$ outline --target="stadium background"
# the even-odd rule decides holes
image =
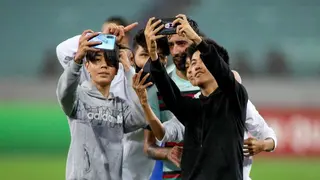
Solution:
[[[262,180],[279,179],[301,180],[320,180],[320,99],[319,95],[320,59],[320,0],[271,0],[267,1],[257,0],[238,1],[234,0],[166,0],[156,1],[144,0],[126,1],[122,0],[114,1],[98,0],[94,1],[76,0],[65,1],[61,0],[49,1],[32,0],[26,1],[0,0],[1,37],[0,94],[0,180],[36,180],[40,179],[53,180],[64,179],[66,155],[70,139],[67,121],[56,101],[55,92],[57,80],[62,70],[55,56],[55,48],[58,43],[89,28],[98,31],[106,18],[113,15],[121,15],[130,21],[139,21],[142,25],[150,16],[169,17],[181,12],[187,14],[197,21],[205,34],[215,39],[230,51],[232,67],[240,72],[251,99],[268,122],[277,132],[279,140],[278,150],[271,154],[263,153],[255,158],[251,178]]]

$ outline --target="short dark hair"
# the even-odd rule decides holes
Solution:
[[[119,49],[118,45],[116,45],[114,50],[103,50],[104,57],[108,66],[115,67],[117,70],[119,67]],[[86,53],[86,60],[89,61],[94,61],[97,54],[97,52],[91,52],[93,51]]]
[[[209,45],[213,45],[215,47],[217,52],[222,59],[229,65],[229,55],[227,50],[222,46],[215,42],[215,41],[208,38],[203,38],[203,41]],[[193,54],[198,50],[196,44],[192,44],[192,46],[191,44],[187,50],[187,58],[188,56],[191,60]]]
[[[128,25],[127,21],[124,17],[120,16],[112,16],[108,18],[105,20],[105,23],[110,23],[110,22],[114,23],[118,25],[126,26]]]
[[[140,46],[145,49],[147,49],[147,46],[145,37],[144,33],[144,29],[140,29],[137,33],[134,38],[133,45],[134,51]],[[166,54],[166,56],[170,54],[170,50],[168,45],[168,41],[166,37],[164,37],[157,40],[157,45],[158,47],[165,56]]]

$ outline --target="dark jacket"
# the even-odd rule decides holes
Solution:
[[[213,45],[202,42],[196,47],[201,53],[201,58],[209,71],[215,78],[219,87],[207,97],[201,96],[200,99],[194,99],[182,96],[179,89],[167,74],[165,69],[158,60],[151,62],[151,74],[158,89],[166,105],[169,109],[185,126],[184,149],[181,163],[183,180],[243,180],[242,172],[243,168],[243,146],[244,126],[248,96],[244,86],[238,83],[228,65],[221,59]]]

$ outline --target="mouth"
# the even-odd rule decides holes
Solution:
[[[182,53],[180,53],[173,56],[173,61],[177,63],[179,63],[184,59],[186,58],[186,54]]]
[[[106,72],[99,72],[98,75],[107,76],[110,74]]]
[[[179,64],[181,60],[181,58],[177,57],[173,57],[173,59],[172,59],[175,64]]]

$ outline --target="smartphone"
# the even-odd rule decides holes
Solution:
[[[178,24],[177,23],[174,27],[173,25],[173,21],[177,18],[163,18],[160,24],[155,27],[155,29],[163,24],[164,26],[164,28],[163,28],[156,34],[161,35],[169,35],[176,34],[176,29],[177,25],[180,25]],[[152,21],[152,25],[155,22],[159,20],[160,19],[155,19]]]
[[[145,64],[143,68],[143,70],[142,74],[140,78],[140,82],[148,73],[151,73],[151,60],[150,58]],[[144,85],[150,82],[152,82],[152,79],[151,74],[150,74],[148,78],[146,80],[144,84]]]
[[[93,46],[93,47],[98,49],[113,50],[115,48],[116,40],[116,36],[108,34],[100,34],[96,36],[89,40],[89,42],[96,41],[101,42],[101,44]]]

